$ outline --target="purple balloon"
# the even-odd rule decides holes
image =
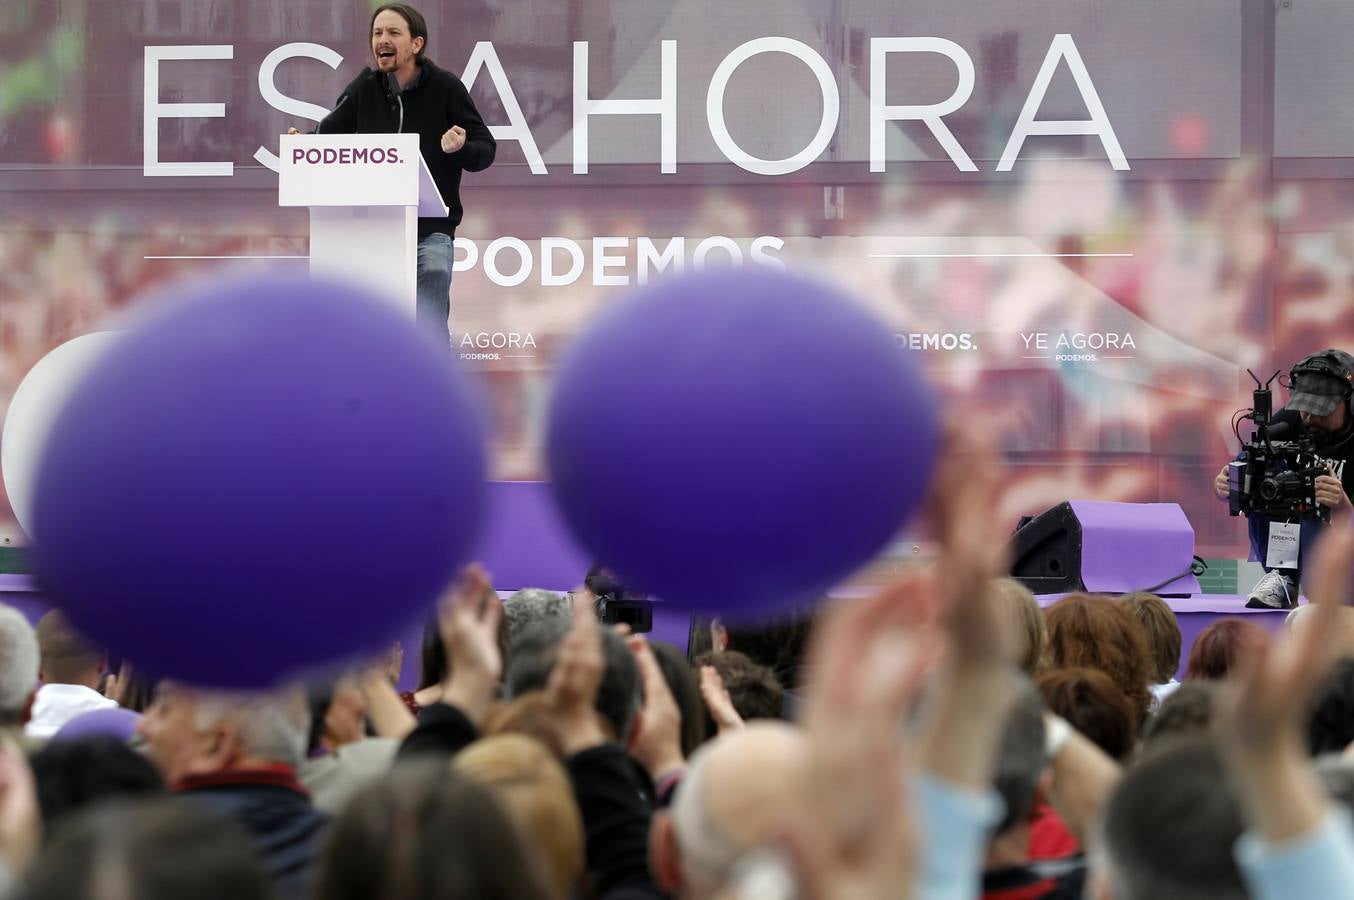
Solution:
[[[131,740],[142,717],[139,713],[121,708],[105,708],[83,713],[67,721],[52,737],[51,741],[76,740],[95,737],[111,737],[126,742]]]
[[[561,511],[582,544],[629,583],[692,610],[750,615],[772,613],[822,593],[878,554],[924,499],[940,435],[934,399],[916,365],[885,327],[844,294],[820,282],[760,267],[685,275],[645,287],[604,314],[571,349],[558,372],[548,420],[548,460]]]
[[[484,440],[476,403],[446,348],[394,307],[348,284],[278,273],[238,276],[184,289],[177,302],[165,303],[111,348],[81,384],[53,427],[35,490],[35,556],[39,577],[52,597],[91,638],[148,672],[203,685],[246,688],[267,686],[288,674],[372,648],[430,606],[468,555],[484,506]]]

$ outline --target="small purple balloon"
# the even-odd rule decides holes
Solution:
[[[52,428],[35,490],[35,553],[38,575],[49,594],[91,638],[149,673],[204,685],[251,689],[373,647],[428,608],[468,556],[483,510],[485,460],[480,411],[446,347],[389,304],[351,285],[296,274],[234,276],[183,289],[112,346],[82,382]]]
[[[94,710],[83,713],[67,721],[52,737],[51,741],[76,740],[97,737],[110,737],[126,742],[131,740],[142,717],[138,712],[116,707]]]
[[[683,275],[649,285],[608,311],[574,344],[559,370],[549,412],[547,443],[553,484],[562,513],[582,544],[628,583],[692,610],[747,616],[773,613],[820,594],[875,557],[924,499],[940,437],[935,401],[918,368],[885,327],[846,295],[820,282],[763,267]]]

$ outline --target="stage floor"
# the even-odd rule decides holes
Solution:
[[[1274,634],[1281,629],[1288,611],[1246,609],[1244,595],[1201,595],[1185,598],[1164,598],[1175,614],[1182,634],[1182,656],[1179,676],[1183,676],[1190,648],[1199,632],[1215,620],[1228,616],[1243,616]],[[18,608],[35,620],[48,606],[27,575],[0,574],[0,601]],[[660,603],[655,610],[653,639],[669,641],[685,651],[690,621],[689,616],[665,608]],[[1047,607],[1065,595],[1053,594],[1036,597],[1041,606]],[[406,646],[406,654],[418,645],[412,633]],[[842,592],[842,596],[854,596],[865,591]],[[407,669],[417,668],[408,664]],[[406,675],[417,675],[407,671]]]
[[[1259,610],[1245,608],[1246,596],[1241,594],[1221,595],[1202,594],[1189,597],[1165,597],[1161,598],[1178,614],[1212,613],[1220,615],[1273,615],[1276,611],[1285,614],[1289,611]],[[1048,607],[1067,594],[1050,594],[1035,596],[1041,607]],[[1306,597],[1299,597],[1299,604],[1306,604]]]

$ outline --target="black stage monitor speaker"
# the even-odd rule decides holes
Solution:
[[[1080,522],[1070,502],[1065,501],[1036,516],[1021,516],[1013,540],[1011,575],[1036,594],[1066,593],[1086,590],[1081,576],[1082,530]]]

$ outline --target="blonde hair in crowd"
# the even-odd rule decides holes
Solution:
[[[584,828],[569,778],[562,764],[541,742],[524,734],[504,733],[482,738],[461,751],[451,763],[452,771],[467,777],[489,790],[500,804],[526,844],[540,852],[553,894],[561,900],[571,897],[584,868]]]

